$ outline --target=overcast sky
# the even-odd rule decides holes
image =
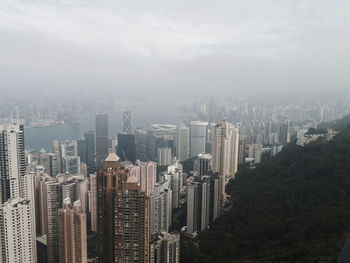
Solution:
[[[135,93],[157,92],[164,94],[193,94],[222,92],[232,94],[272,91],[328,90],[341,89],[350,91],[350,0],[175,0],[171,1],[159,0],[41,0],[0,0],[0,91],[12,90],[49,90],[82,91],[111,90],[116,92]]]

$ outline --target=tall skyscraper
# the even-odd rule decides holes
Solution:
[[[137,129],[135,132],[135,145],[136,151],[135,156],[136,154],[136,160],[147,161],[148,161],[147,154],[147,134],[144,130],[140,129]]]
[[[167,172],[164,174],[166,179],[169,183],[169,185],[172,191],[172,208],[178,208],[180,200],[180,194],[182,190],[183,184],[183,169],[182,164],[178,161],[180,160],[175,160],[172,165],[169,165],[168,168]]]
[[[225,202],[226,195],[225,192],[225,187],[229,180],[229,179],[234,178],[235,173],[237,172],[238,164],[238,154],[239,134],[238,129],[231,124],[225,121],[217,123],[214,127],[213,131],[212,164],[212,168],[214,173],[220,173],[220,184],[221,202]]]
[[[168,181],[163,181],[165,182],[160,182],[154,186],[154,188],[150,196],[150,231],[152,235],[158,232],[168,232],[171,225],[172,215],[172,191],[168,185]]]
[[[90,182],[89,201],[89,206],[91,227],[91,231],[96,232],[97,232],[97,188],[97,179],[96,174],[91,174],[90,177]]]
[[[122,113],[122,117],[123,131],[124,133],[128,133],[128,134],[132,133],[132,118],[131,111],[127,110],[124,110]]]
[[[0,199],[1,203],[0,208],[0,256],[1,262],[7,263],[14,262],[36,262],[36,242],[34,192],[34,178],[32,174],[25,174],[26,169],[25,164],[24,137],[24,125],[10,124],[0,126]]]
[[[103,161],[107,156],[109,151],[108,148],[108,138],[109,140],[108,133],[108,114],[104,113],[100,113],[96,114],[96,131],[95,129],[96,137],[96,164],[97,168],[101,168],[103,165]]]
[[[5,263],[19,262],[28,263],[36,263],[36,241],[34,219],[35,215],[34,214],[29,200],[18,198],[9,199],[9,200],[0,206],[0,262]]]
[[[180,161],[184,161],[188,159],[189,157],[189,128],[183,124],[177,127],[176,136],[175,143],[176,141],[176,156]]]
[[[24,135],[24,129],[23,125],[11,124],[8,124],[0,126],[0,169],[0,203],[5,203],[8,199],[13,198],[19,198],[19,193],[20,179],[25,173],[26,168],[25,165]]]
[[[133,163],[135,163],[135,149],[136,151],[135,144],[135,135],[133,134],[122,133],[118,133],[118,137],[117,152],[118,156],[120,156],[121,160],[124,161],[129,161]]]
[[[99,260],[102,262],[149,262],[149,200],[144,193],[140,191],[137,180],[135,176],[128,176],[129,172],[121,164],[120,158],[114,153],[110,153],[104,162],[103,167],[98,170],[97,175],[98,211],[98,228],[99,250]]]
[[[84,134],[84,136],[86,143],[86,160],[88,176],[90,174],[92,174],[96,171],[95,154],[95,143],[94,132],[91,130]]]
[[[57,159],[57,174],[58,174],[62,173],[62,168],[61,157],[59,141],[58,140],[54,140],[53,143],[53,153],[56,155]]]
[[[63,208],[59,209],[58,214],[59,240],[59,262],[62,263],[70,262],[71,263],[87,263],[87,246],[86,221],[86,214],[82,210],[80,205],[80,201],[75,201],[72,207],[69,198],[64,200]]]
[[[187,232],[191,234],[195,232],[200,232],[201,222],[201,186],[200,182],[192,182],[187,185]]]
[[[190,157],[194,157],[198,156],[198,154],[204,153],[206,149],[206,141],[207,127],[208,123],[207,122],[195,121],[191,121],[190,124]]]

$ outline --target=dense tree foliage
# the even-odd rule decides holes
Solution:
[[[208,230],[201,233],[195,245],[183,242],[182,251],[182,262],[299,262],[336,262],[350,230],[350,119],[348,116],[336,124],[341,130],[330,143],[320,139],[303,147],[292,144],[284,148],[282,152],[274,158],[265,161],[254,169],[248,168],[243,169],[237,174],[236,179],[228,184],[227,191],[232,197],[233,204],[231,209],[220,217],[216,221]]]

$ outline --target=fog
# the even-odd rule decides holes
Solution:
[[[349,91],[350,61],[350,20],[348,13],[350,2],[345,0],[332,1],[328,0],[266,0],[212,1],[208,0],[174,1],[111,1],[77,0],[65,1],[1,0],[0,5],[0,90],[2,95],[40,95],[44,93],[77,96],[84,94],[91,97],[103,94],[125,97],[163,96],[177,98],[187,98],[192,96],[216,94],[243,95],[261,93],[293,93],[323,91]]]

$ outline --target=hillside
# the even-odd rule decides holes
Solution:
[[[235,180],[229,183],[227,190],[233,199],[232,209],[222,216],[206,231],[199,235],[199,248],[194,244],[185,243],[182,247],[182,262],[244,262],[248,263],[263,262],[336,262],[345,241],[350,231],[350,134],[349,117],[338,122],[341,132],[330,142],[318,141],[302,147],[291,144],[273,159],[268,160],[252,169],[244,169],[239,172]]]

